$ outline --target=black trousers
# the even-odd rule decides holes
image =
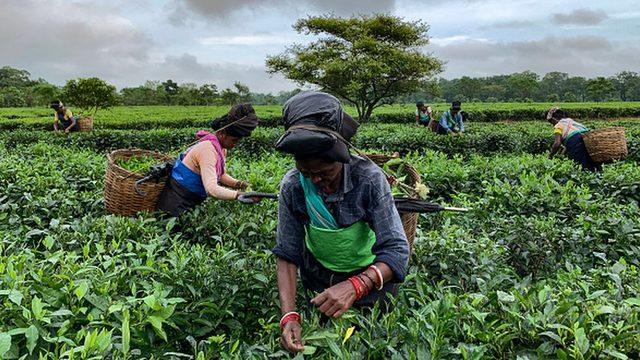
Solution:
[[[590,156],[585,146],[582,134],[577,134],[566,140],[565,145],[568,157],[578,164],[581,164],[583,170],[594,171],[601,171],[602,169],[601,164],[595,163]]]
[[[166,185],[161,194],[157,205],[157,209],[175,217],[179,217],[183,213],[195,207],[203,202],[207,198],[203,198],[187,189],[170,176]]]

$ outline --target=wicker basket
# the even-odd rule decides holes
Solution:
[[[400,213],[402,223],[410,248],[412,248],[415,237],[417,227],[418,217],[418,213]],[[405,171],[408,175],[408,180],[405,182],[409,185],[413,186],[422,179],[414,167],[405,164]],[[385,163],[394,158],[391,156],[380,154],[366,154],[373,162],[382,167]],[[411,197],[416,198],[416,194],[412,194]]]
[[[93,117],[82,117],[77,120],[77,123],[79,131],[84,132],[91,132],[93,129]]]
[[[583,134],[583,139],[588,152],[594,162],[601,163],[624,159],[628,154],[627,144],[623,127],[613,127],[589,131]]]
[[[147,194],[144,197],[137,194],[134,187],[136,181],[144,177],[143,175],[131,172],[117,165],[115,160],[126,159],[133,157],[146,155],[156,159],[160,162],[169,161],[170,157],[161,153],[146,150],[132,149],[122,149],[111,152],[107,157],[108,163],[105,175],[104,197],[105,205],[107,212],[118,215],[131,216],[140,211],[154,211],[159,197],[166,183],[165,179],[161,179],[157,182],[153,181],[146,182],[140,185],[139,189]]]

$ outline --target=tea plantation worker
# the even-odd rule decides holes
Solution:
[[[276,142],[276,150],[294,155],[296,167],[287,173],[281,183],[276,243],[273,253],[278,257],[277,266],[278,287],[282,317],[280,322],[283,346],[291,352],[303,351],[301,340],[301,319],[296,302],[296,288],[298,269],[303,288],[316,294],[309,302],[327,317],[339,317],[352,307],[370,306],[377,302],[384,302],[388,293],[395,294],[398,283],[403,282],[407,269],[409,251],[408,242],[385,175],[375,164],[362,158],[350,155],[348,147],[340,138],[349,141],[360,125],[343,112],[339,100],[323,92],[303,92],[289,99],[284,106],[283,117],[286,133]]]
[[[50,107],[55,110],[54,119],[54,124],[53,124],[55,132],[59,131],[59,125],[61,125],[63,131],[66,133],[77,131],[79,130],[76,120],[71,111],[59,100],[54,100],[56,101],[51,102]]]
[[[188,149],[177,158],[166,186],[160,196],[158,204],[158,209],[176,217],[201,203],[209,196],[222,200],[233,200],[238,198],[249,185],[246,181],[237,180],[227,173],[226,166],[227,150],[234,148],[241,138],[250,136],[258,124],[258,119],[254,109],[250,104],[240,104],[232,107],[226,115],[216,120],[211,124],[216,134],[199,133],[200,137],[199,142]]]
[[[584,144],[583,136],[588,130],[584,125],[569,118],[565,111],[556,107],[552,107],[547,114],[547,121],[554,126],[554,131],[555,139],[549,154],[550,160],[560,150],[561,145],[565,145],[567,156],[581,166],[583,170],[594,171],[601,171],[601,164],[595,163],[591,158]]]
[[[417,109],[415,113],[416,121],[416,125],[421,126],[419,125],[431,127],[433,120],[433,114],[431,106],[427,106],[421,101],[416,103],[416,107]]]
[[[441,135],[452,134],[457,134],[462,135],[464,132],[464,124],[462,115],[460,113],[461,107],[461,103],[458,101],[453,101],[451,108],[447,111],[443,113],[439,120],[436,132]]]

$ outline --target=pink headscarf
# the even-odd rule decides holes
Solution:
[[[216,163],[216,172],[219,177],[223,175],[226,171],[226,152],[222,148],[218,138],[213,134],[205,130],[201,130],[196,133],[196,139],[200,142],[204,141],[208,141],[212,144],[218,155],[218,160]]]

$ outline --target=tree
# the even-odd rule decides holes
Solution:
[[[31,88],[31,92],[34,100],[34,105],[42,106],[47,105],[52,101],[60,97],[60,87],[47,83],[39,83]]]
[[[251,101],[251,94],[250,90],[248,86],[239,82],[234,82],[234,86],[238,95],[238,102],[243,103],[247,103]]]
[[[199,87],[198,91],[198,95],[200,99],[200,105],[213,105],[218,97],[218,90],[216,84],[204,84]]]
[[[586,97],[586,88],[587,80],[583,77],[570,77],[565,81],[566,87],[566,92],[569,92],[575,95],[577,101],[585,101]]]
[[[566,83],[569,77],[568,73],[558,72],[549,72],[542,78],[539,84],[539,94],[538,99],[541,100],[547,99],[548,102],[549,97],[559,97],[558,94],[562,94],[566,92],[567,88]]]
[[[173,98],[177,95],[179,91],[179,87],[177,83],[170,79],[166,81],[161,83],[161,85],[164,91],[165,104],[169,105],[173,103]]]
[[[519,100],[530,99],[533,97],[538,87],[538,75],[530,71],[524,71],[526,72],[512,74],[507,81],[507,86],[511,96]]]
[[[636,100],[634,94],[640,94],[640,76],[635,72],[628,71],[624,71],[615,75],[615,76],[612,80],[615,90],[618,91],[620,99],[623,101]]]
[[[24,99],[24,95],[23,91],[19,88],[14,86],[7,86],[9,87],[0,88],[0,105],[3,107],[23,107],[27,105]]]
[[[80,78],[76,80],[69,80],[63,88],[63,97],[65,101],[79,108],[86,116],[88,112],[93,117],[99,109],[105,109],[115,105],[117,101],[116,91],[115,87],[98,78],[95,77],[91,78]]]
[[[587,94],[591,100],[596,101],[603,101],[609,99],[614,90],[613,83],[608,79],[604,77],[598,77],[587,81],[586,90]]]
[[[307,46],[297,44],[290,47],[282,54],[268,57],[266,63],[269,73],[280,72],[290,79],[300,84],[314,84],[324,90],[340,97],[356,107],[359,117],[363,121],[369,120],[374,109],[388,99],[418,90],[426,81],[441,71],[442,65],[441,61],[424,53],[420,48],[428,44],[428,26],[420,21],[406,22],[400,18],[388,15],[363,16],[355,18],[342,18],[331,15],[299,19],[293,27],[297,32],[321,37]]]
[[[0,69],[0,88],[11,87],[25,87],[35,84],[30,78],[30,73],[25,70],[16,69],[9,66],[5,66]]]

